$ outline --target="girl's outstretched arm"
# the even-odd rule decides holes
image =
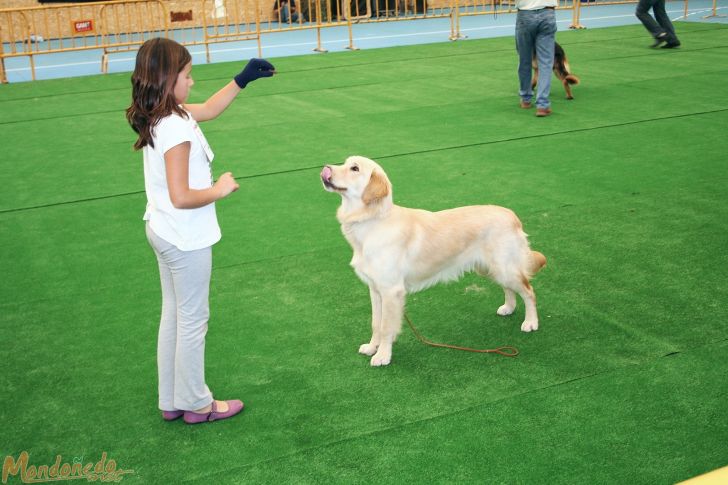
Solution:
[[[274,66],[264,59],[254,59],[250,60],[242,71],[229,83],[213,95],[203,104],[185,104],[184,106],[198,122],[210,120],[215,118],[221,114],[232,102],[240,91],[246,87],[248,83],[260,78],[273,76],[275,72]]]

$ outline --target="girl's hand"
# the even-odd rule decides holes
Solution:
[[[214,185],[214,187],[218,193],[220,199],[227,197],[231,193],[237,191],[239,188],[239,184],[235,180],[231,172],[227,172],[222,174]]]
[[[244,89],[248,83],[253,81],[262,77],[272,77],[275,73],[275,68],[271,63],[264,59],[252,58],[247,64],[243,70],[233,78],[240,89]]]

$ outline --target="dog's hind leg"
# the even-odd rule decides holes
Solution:
[[[503,316],[511,315],[514,311],[516,307],[516,295],[514,291],[508,288],[504,287],[503,288],[505,295],[505,300],[504,304],[499,307],[496,314]]]
[[[475,270],[477,274],[483,277],[487,277],[492,279],[500,284],[505,294],[505,302],[497,310],[497,314],[501,316],[507,316],[513,313],[517,305],[516,298],[516,293],[511,289],[499,282],[498,279],[491,276],[486,266],[476,266]]]
[[[494,281],[501,285],[504,290],[505,296],[505,303],[498,309],[497,313],[503,316],[512,314],[516,306],[515,292],[521,297],[525,305],[525,318],[521,326],[521,330],[525,332],[534,331],[538,329],[538,317],[536,307],[536,297],[528,278],[525,274],[511,275],[501,273],[493,277]]]
[[[538,330],[538,318],[536,306],[536,300],[535,293],[527,278],[522,275],[520,285],[514,289],[521,297],[524,302],[525,308],[525,317],[520,329],[525,332],[535,331]]]
[[[572,94],[571,87],[569,83],[565,78],[562,82],[563,85],[566,93],[566,100],[570,100],[574,99]]]
[[[379,346],[376,352],[372,357],[370,363],[373,366],[382,366],[387,365],[391,362],[392,348],[393,342],[400,331],[403,316],[406,292],[403,286],[396,286],[398,287],[389,288],[380,292],[382,300],[382,312],[381,329]]]
[[[371,322],[372,330],[372,336],[370,342],[367,344],[362,344],[359,349],[359,353],[364,355],[371,356],[375,354],[379,346],[380,342],[382,315],[382,299],[380,294],[374,288],[370,287],[370,293],[372,312]]]

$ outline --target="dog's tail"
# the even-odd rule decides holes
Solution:
[[[535,274],[542,268],[546,265],[547,261],[545,256],[541,253],[537,251],[531,251],[531,274]]]
[[[558,72],[558,77],[562,79],[572,86],[581,83],[578,77],[571,73],[567,58],[564,49],[557,43],[555,43],[554,70]]]
[[[567,74],[564,78],[564,79],[567,83],[571,85],[575,85],[580,83],[580,79],[576,76],[572,74]]]

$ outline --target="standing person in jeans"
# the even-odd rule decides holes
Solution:
[[[665,5],[665,0],[639,0],[635,13],[638,18],[655,39],[651,47],[674,48],[681,45],[675,33],[673,25],[666,12]],[[653,18],[648,12],[652,8],[655,18]]]
[[[228,418],[241,412],[244,404],[239,400],[218,401],[214,399],[205,381],[204,362],[205,338],[208,327],[209,305],[208,301],[212,262],[212,245],[220,240],[221,234],[216,215],[215,202],[240,188],[231,173],[225,172],[213,184],[212,165],[214,155],[197,123],[216,118],[231,104],[241,90],[251,81],[274,74],[274,67],[263,59],[251,59],[243,70],[204,103],[186,104],[193,83],[191,56],[185,47],[172,40],[156,37],[145,42],[139,49],[132,78],[132,102],[126,113],[127,120],[139,137],[133,147],[142,151],[147,204],[144,216],[147,238],[157,258],[161,281],[162,306],[157,348],[159,407],[165,420],[170,421],[184,416],[184,421],[191,424]]]
[[[531,108],[533,95],[532,80],[532,60],[535,54],[537,61],[539,74],[537,82],[536,105],[537,109],[536,116],[541,117],[548,116],[551,112],[549,96],[554,58],[555,36],[557,29],[555,17],[555,9],[558,0],[517,0],[516,45],[519,56],[519,65],[518,72],[520,87],[519,91],[521,108],[527,109]]]

